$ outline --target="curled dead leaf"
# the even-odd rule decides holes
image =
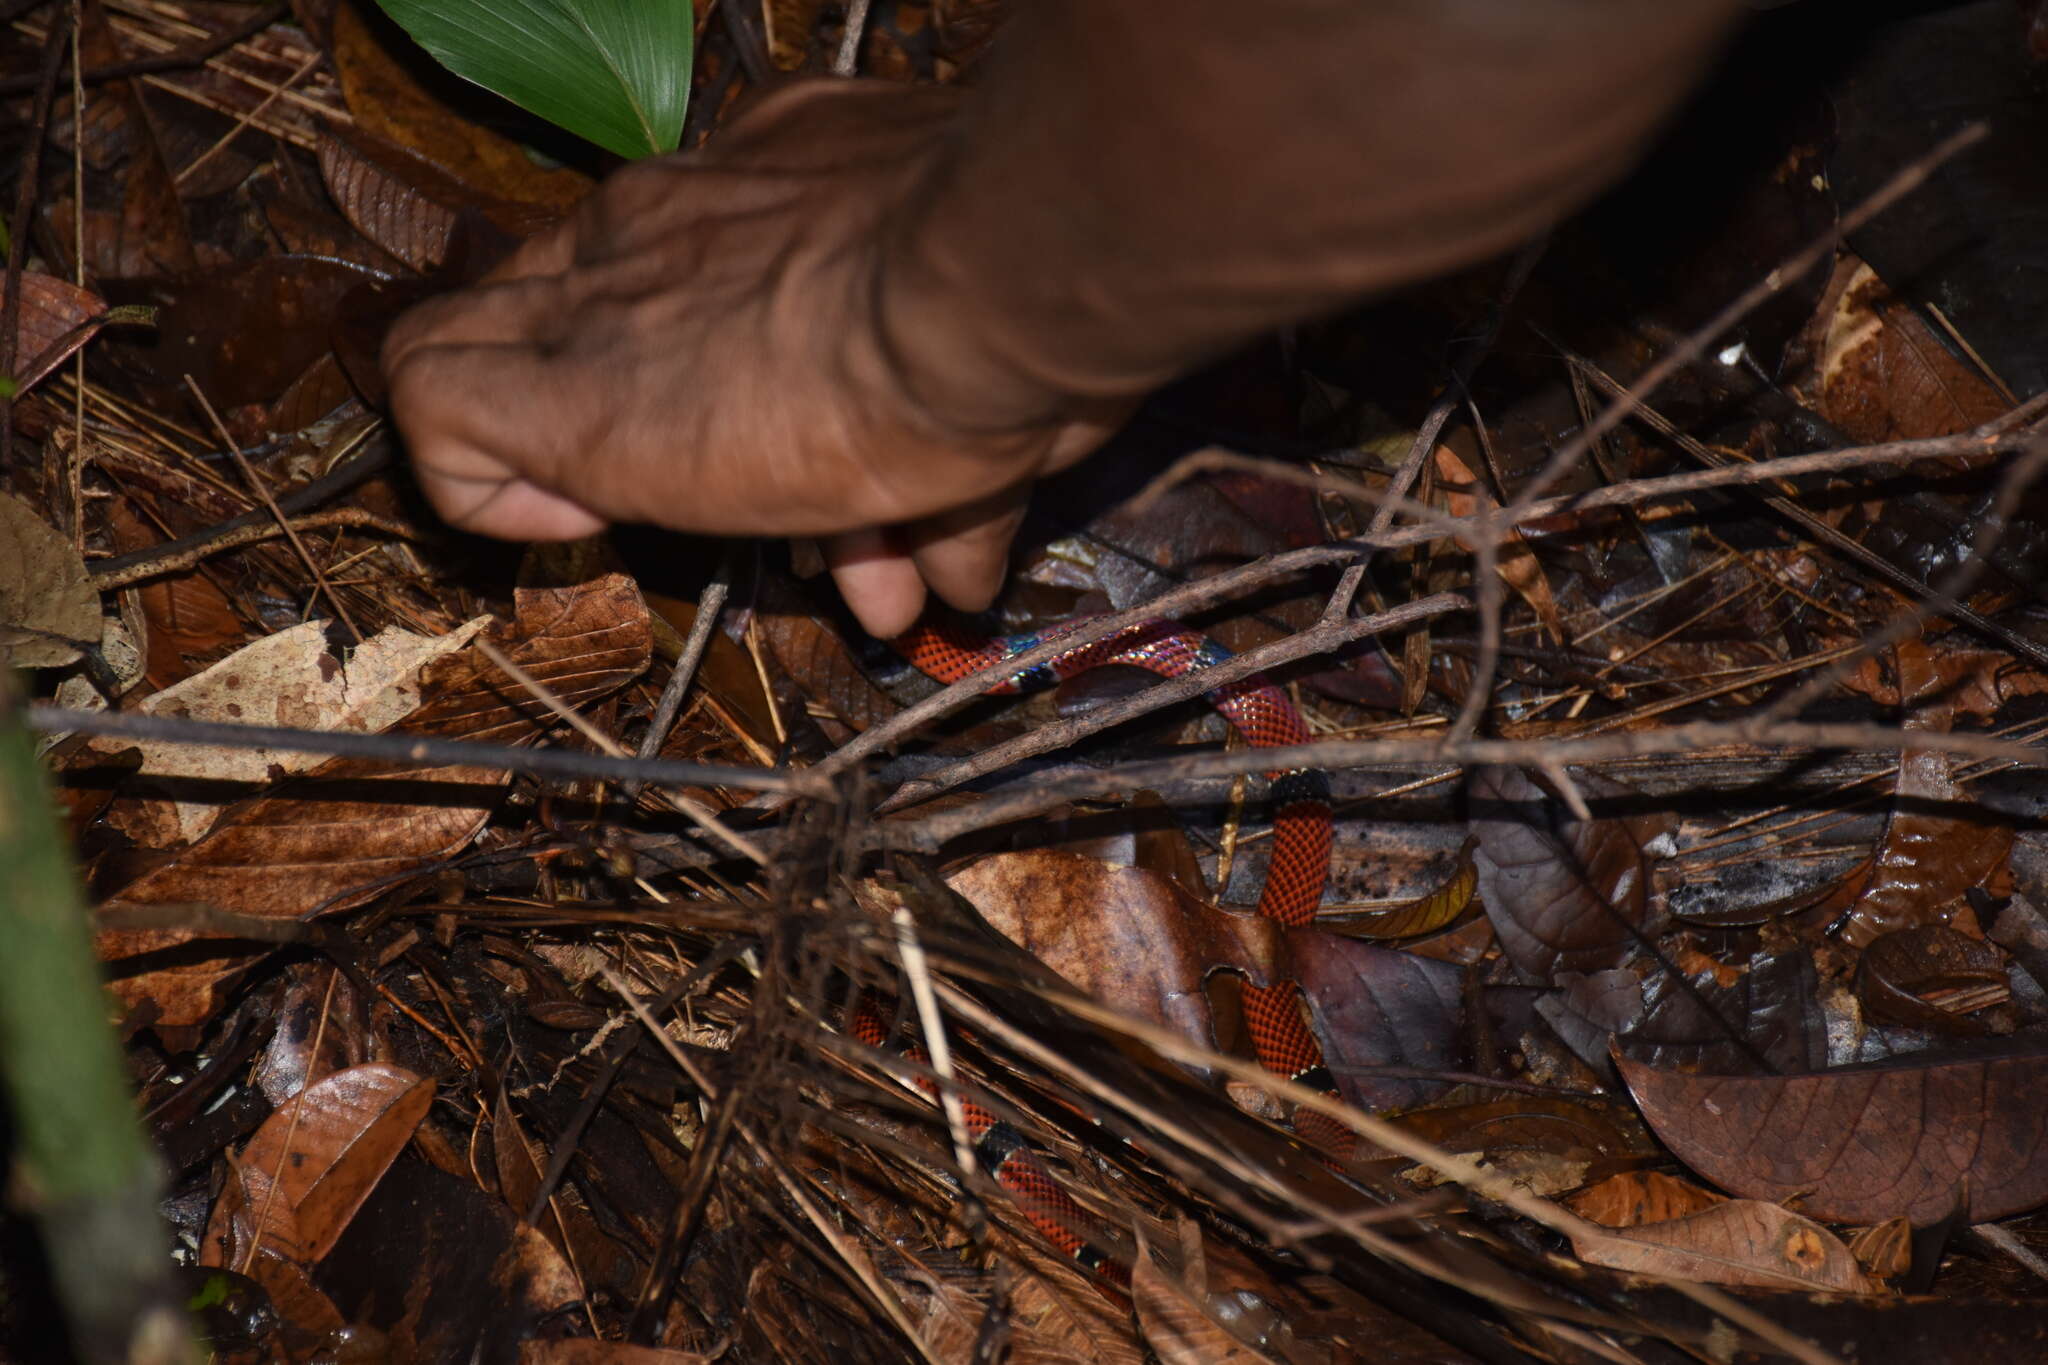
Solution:
[[[1944,924],[1918,926],[1883,935],[1866,947],[1858,964],[1857,990],[1864,1007],[1874,1018],[1904,1025],[1981,1035],[1995,1031],[1978,1012],[2010,1001],[2011,993],[2004,954],[1993,944],[1967,936]]]
[[[1690,1182],[1655,1170],[1621,1172],[1573,1194],[1565,1203],[1567,1208],[1587,1220],[1610,1228],[1619,1229],[1685,1217],[1724,1201],[1724,1197]]]

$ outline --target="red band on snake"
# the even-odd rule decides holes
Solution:
[[[1326,785],[1318,772],[1273,773],[1274,824],[1271,860],[1256,912],[1288,926],[1311,924],[1327,883],[1332,840]],[[1230,658],[1230,652],[1195,631],[1171,622],[1138,623],[1073,649],[988,689],[991,694],[1013,693],[1073,677],[1112,663],[1139,667],[1172,679]],[[969,1103],[968,1128],[975,1143],[989,1145],[989,1170],[1055,1245],[1118,1279],[1122,1278],[1085,1238],[1090,1223],[1011,1126]],[[1319,1044],[1307,1025],[1295,988],[1283,983],[1265,987],[1244,983],[1242,995],[1246,1023],[1258,1060],[1268,1070],[1320,1090],[1334,1089]],[[1079,627],[1084,618],[1035,634],[983,639],[942,625],[921,625],[892,645],[921,671],[942,683],[956,682]],[[1280,747],[1309,741],[1307,725],[1286,693],[1259,674],[1208,693],[1208,699],[1251,747]],[[1349,1150],[1350,1130],[1321,1114],[1301,1110],[1295,1117],[1296,1132],[1333,1158]],[[869,997],[856,1012],[854,1033],[875,1046],[886,1042],[886,1029]]]

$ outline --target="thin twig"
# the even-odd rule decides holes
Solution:
[[[839,47],[832,65],[832,74],[841,77],[851,77],[857,74],[861,47],[867,28],[872,0],[850,0]]]
[[[480,635],[474,642],[481,652],[532,696],[594,744],[607,756],[622,761],[633,761],[619,745],[579,713],[562,702],[546,687]],[[733,850],[765,866],[769,858],[759,846],[732,830],[706,806],[677,792],[663,792],[675,807],[707,833]]]
[[[1257,1063],[1196,1046],[1174,1032],[1122,1014],[1086,997],[1063,993],[1047,997],[1066,1012],[1138,1040],[1169,1059],[1220,1071],[1243,1083],[1254,1085],[1299,1108],[1306,1107],[1343,1124],[1367,1141],[1420,1164],[1567,1237],[1611,1235],[1609,1231],[1533,1194],[1506,1176],[1484,1168],[1468,1157],[1449,1153],[1396,1125],[1266,1070]],[[1769,1320],[1720,1290],[1684,1278],[1655,1276],[1722,1317],[1808,1365],[1843,1365],[1836,1357]]]
[[[83,733],[180,744],[275,749],[386,762],[404,766],[469,766],[562,779],[590,778],[684,786],[721,786],[829,797],[832,789],[809,772],[659,759],[647,760],[553,749],[528,749],[470,741],[440,739],[402,733],[370,734],[209,722],[140,713],[75,710],[38,703],[24,708],[20,717],[29,730],[49,734]]]
[[[1952,437],[1883,443],[1633,481],[1576,494],[1561,495],[1471,518],[1442,518],[1430,525],[1405,527],[1277,554],[1171,589],[1130,608],[1098,617],[1070,631],[961,679],[863,732],[813,768],[813,772],[834,776],[929,723],[970,705],[992,688],[1063,653],[1140,623],[1188,614],[1299,572],[1354,560],[1362,545],[1383,549],[1454,537],[1465,538],[1564,513],[1631,506],[1710,489],[1873,465],[1906,464],[1919,460],[1987,457],[2027,449],[2031,438],[1986,428]],[[1304,473],[1302,479],[1370,502],[1376,495],[1350,482]]]
[[[1458,594],[1442,593],[1367,618],[1346,618],[1328,613],[1312,628],[1237,655],[1217,664],[1162,681],[1138,693],[1089,712],[1036,729],[910,781],[877,807],[878,814],[896,810],[1030,757],[1064,747],[1107,728],[1300,659],[1334,651],[1357,640],[1443,614],[1469,608],[1471,602]],[[1330,602],[1334,611],[1342,611],[1342,591]]]
[[[1142,788],[1163,789],[1174,784],[1299,768],[1336,769],[1360,766],[1573,764],[1656,755],[1680,755],[1719,745],[1738,744],[1799,749],[1882,750],[1926,749],[1977,757],[2007,759],[2031,767],[2048,766],[2048,747],[1971,732],[1908,731],[1876,725],[1763,722],[1755,718],[1738,722],[1705,722],[1659,730],[1614,732],[1584,738],[1519,740],[1473,739],[1463,741],[1339,740],[1236,752],[1204,753],[1068,776],[1058,781],[1035,779],[1027,791],[997,796],[915,822],[886,822],[876,825],[873,836],[885,846],[932,851],[962,834],[1024,818],[1069,800],[1108,796]]]
[[[290,3],[277,3],[266,8],[242,23],[185,47],[153,57],[135,59],[85,71],[82,78],[84,85],[94,85],[116,79],[181,70],[196,67],[289,16]],[[36,88],[32,77],[0,78],[0,97],[16,95]]]
[[[964,1181],[972,1181],[977,1169],[974,1146],[967,1130],[965,1112],[952,1063],[951,1049],[938,1008],[927,957],[916,934],[915,923],[906,905],[898,904],[891,919],[896,932],[899,958],[919,1019],[937,1086],[939,1100],[954,1147],[954,1156]]]
[[[234,461],[250,488],[269,510],[319,587],[359,645],[365,638],[331,584],[265,483],[249,463],[211,403],[200,389],[192,375],[183,375],[185,383]]]
[[[181,572],[218,553],[284,536],[284,525],[271,519],[210,535],[203,544],[130,564],[127,568],[108,571],[99,566],[113,561],[88,562],[88,574],[93,587],[99,591],[110,591],[165,574]],[[386,518],[361,508],[342,507],[291,518],[287,525],[300,532],[338,528],[374,531],[396,539],[417,540],[425,535],[418,527]]]
[[[649,760],[657,755],[673,726],[691,682],[711,639],[729,592],[731,572],[729,556],[701,592],[693,621],[639,748],[638,757]],[[629,786],[626,793],[633,796],[637,791]]]

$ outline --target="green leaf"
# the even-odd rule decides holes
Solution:
[[[694,15],[691,0],[379,0],[383,8],[425,49],[455,73],[588,140],[630,159],[674,150],[680,139],[690,82]]]

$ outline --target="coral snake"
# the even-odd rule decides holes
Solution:
[[[1328,878],[1332,834],[1326,784],[1320,773],[1298,770],[1272,774],[1273,832],[1269,872],[1257,906],[1257,914],[1293,927],[1311,924]],[[1052,1243],[1081,1264],[1118,1283],[1128,1272],[1089,1238],[1097,1224],[1064,1192],[1019,1130],[969,1100],[963,1104],[977,1159]],[[1011,694],[1065,680],[1105,665],[1131,665],[1171,678],[1227,660],[1231,652],[1201,634],[1172,621],[1141,622],[1072,649],[988,689],[991,695]],[[1266,1069],[1316,1090],[1334,1092],[1335,1086],[1292,984],[1260,986],[1245,982],[1241,991],[1244,1015],[1257,1058]],[[1078,628],[1091,618],[1081,617],[1038,632],[986,639],[940,624],[923,624],[891,644],[920,671],[941,682],[955,682]],[[1251,747],[1275,747],[1304,743],[1311,737],[1299,711],[1283,690],[1256,674],[1208,693],[1208,699]],[[1322,1114],[1296,1113],[1295,1130],[1333,1160],[1349,1150],[1350,1131]],[[888,1043],[888,1027],[871,994],[863,998],[852,1022],[854,1035],[877,1048]]]

